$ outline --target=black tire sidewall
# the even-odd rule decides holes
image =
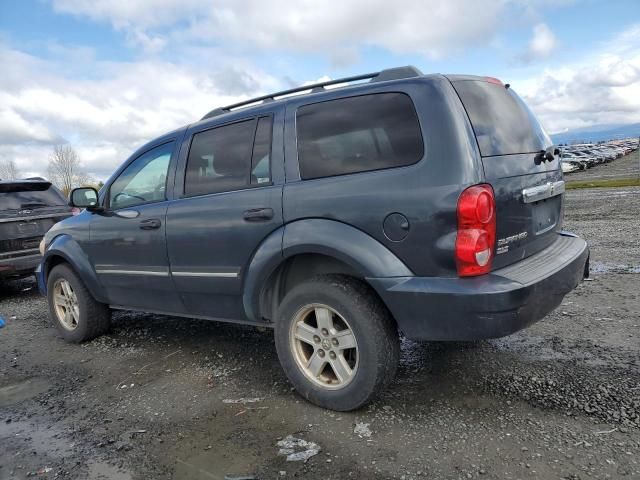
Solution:
[[[89,296],[81,281],[72,269],[65,265],[57,265],[51,271],[47,280],[47,296],[51,318],[58,331],[66,341],[74,343],[80,343],[90,336],[90,320],[87,314],[89,307],[88,302],[95,302],[95,300]],[[79,309],[79,318],[77,327],[73,330],[68,330],[62,326],[55,311],[53,299],[53,287],[57,279],[64,279],[68,281],[77,297]]]
[[[298,392],[313,403],[333,410],[346,411],[355,409],[370,401],[384,383],[382,377],[395,374],[396,365],[384,365],[387,356],[394,362],[393,355],[388,355],[389,351],[379,352],[381,348],[394,348],[393,342],[398,342],[397,332],[390,332],[384,326],[386,312],[379,304],[378,300],[366,291],[361,291],[355,296],[352,286],[341,281],[329,278],[318,277],[295,287],[286,295],[278,310],[278,318],[275,328],[275,340],[278,356],[287,376]],[[289,336],[291,325],[300,309],[309,304],[324,304],[334,309],[347,321],[355,336],[358,347],[358,368],[354,378],[343,388],[336,390],[327,390],[313,384],[300,369],[290,349]],[[382,373],[384,369],[391,369],[392,373]]]

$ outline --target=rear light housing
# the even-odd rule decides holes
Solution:
[[[485,77],[485,81],[486,81],[489,83],[495,84],[497,85],[504,86],[504,83],[500,80],[498,78],[492,77]]]
[[[496,217],[495,198],[493,188],[487,184],[481,184],[472,186],[463,191],[458,200],[457,209],[457,221],[458,225],[455,246],[455,257],[459,277],[477,276],[490,272],[495,253],[496,233]]]

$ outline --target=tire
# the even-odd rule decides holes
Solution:
[[[111,315],[108,306],[96,301],[86,288],[78,276],[68,265],[60,264],[51,269],[47,281],[47,296],[51,318],[57,329],[66,342],[79,343],[90,340],[106,332],[109,328]],[[74,308],[59,307],[54,300],[55,295],[59,304],[65,302],[60,296],[66,297],[67,305],[72,306],[74,295],[76,307],[75,314],[70,313]],[[69,312],[69,316],[65,316],[63,312]],[[65,288],[65,283],[70,289]]]
[[[275,329],[275,341],[279,360],[289,380],[301,395],[316,405],[336,411],[350,411],[367,404],[393,380],[398,366],[400,349],[397,327],[389,312],[369,286],[351,277],[339,275],[320,275],[298,285],[286,294],[279,307]],[[322,325],[333,327],[323,332]]]

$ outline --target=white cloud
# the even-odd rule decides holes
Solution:
[[[294,2],[287,0],[145,0],[141,1],[121,0],[51,0],[56,11],[87,17],[97,21],[108,22],[117,29],[126,31],[129,38],[145,46],[151,40],[155,49],[164,47],[172,40],[181,42],[198,41],[223,41],[232,49],[272,49],[306,53],[324,53],[336,64],[350,63],[359,57],[357,49],[349,46],[373,45],[397,53],[419,54],[434,58],[472,46],[488,45],[494,37],[508,8],[523,10],[538,2],[518,0],[397,0],[393,3],[386,0],[327,0],[323,2],[312,0],[301,0]]]
[[[54,144],[68,141],[77,149],[86,169],[97,178],[105,178],[139,146],[161,134],[198,120],[209,110],[254,95],[277,89],[281,84],[273,77],[255,68],[249,69],[239,62],[232,64],[221,62],[218,68],[210,72],[168,62],[148,61],[135,63],[115,62],[93,62],[92,78],[80,78],[66,68],[66,63],[55,60],[45,61],[18,51],[0,46],[0,61],[11,59],[10,75],[0,76],[0,158],[14,159],[23,173],[44,174],[49,154]]]
[[[545,23],[539,23],[533,27],[533,35],[529,43],[526,51],[520,58],[526,63],[530,63],[548,58],[554,51],[557,45],[557,40],[555,35]]]
[[[550,132],[554,132],[599,124],[640,122],[640,25],[635,25],[619,34],[616,38],[605,44],[591,55],[572,64],[565,65],[560,68],[546,68],[541,74],[529,79],[513,83]]]

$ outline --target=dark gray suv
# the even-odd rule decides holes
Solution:
[[[274,327],[278,356],[289,379],[302,395],[318,405],[337,410],[352,410],[368,402],[394,378],[399,355],[399,332],[415,340],[468,340],[505,336],[545,317],[588,272],[587,242],[562,230],[564,185],[558,152],[534,116],[510,87],[491,77],[425,75],[409,66],[281,92],[209,112],[202,120],[158,138],[139,149],[111,177],[99,193],[89,188],[74,190],[70,204],[87,210],[56,225],[46,236],[38,283],[48,297],[52,318],[66,340],[79,343],[107,331],[111,309],[124,309]]]

